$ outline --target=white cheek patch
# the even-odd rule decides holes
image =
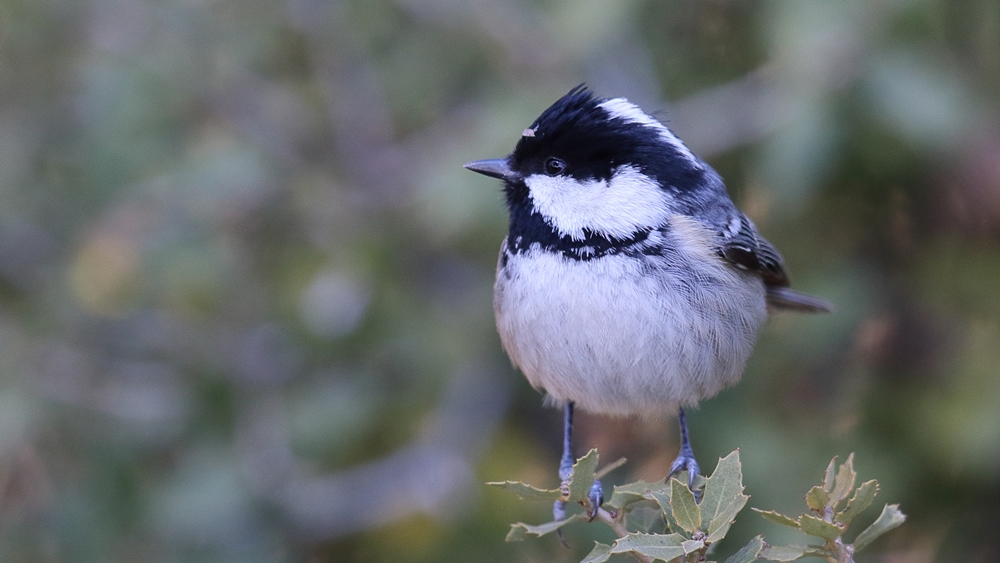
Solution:
[[[636,167],[622,166],[617,169],[609,181],[591,180],[582,182],[566,176],[553,177],[535,174],[525,179],[535,208],[546,220],[563,234],[575,240],[584,240],[584,229],[608,237],[624,239],[641,230],[659,226],[665,224],[670,213],[671,196],[653,179],[641,173]]]
[[[676,149],[678,153],[700,169],[701,165],[697,158],[690,151],[683,142],[658,120],[647,114],[634,104],[623,98],[614,98],[601,103],[600,107],[606,111],[612,118],[619,118],[628,123],[639,124],[657,130],[662,139]]]

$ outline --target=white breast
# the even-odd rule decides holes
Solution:
[[[757,277],[730,267],[714,256],[704,256],[705,248],[681,248],[672,259],[654,257],[644,261],[618,254],[582,261],[538,249],[510,256],[505,267],[498,269],[495,291],[496,322],[504,347],[513,361],[535,387],[544,389],[556,402],[572,401],[588,411],[614,415],[660,415],[672,413],[678,405],[691,405],[738,381],[755,341],[757,331],[766,316],[763,284]]]

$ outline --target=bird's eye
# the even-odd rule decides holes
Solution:
[[[550,157],[544,162],[546,174],[553,176],[560,175],[566,170],[566,162],[556,157]]]

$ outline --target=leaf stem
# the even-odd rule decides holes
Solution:
[[[629,532],[622,522],[613,516],[606,510],[602,508],[598,508],[595,517],[606,524],[611,527],[619,538],[627,536]],[[632,552],[633,557],[641,563],[653,563],[653,559],[642,554]]]
[[[853,546],[844,544],[841,538],[837,538],[834,543],[837,556],[837,563],[854,563],[853,552]]]
[[[837,537],[832,543],[834,552],[836,553],[837,557],[836,563],[855,563],[853,557],[853,546],[844,544],[841,537]],[[827,522],[834,523],[834,511],[831,507],[827,506],[824,511],[823,516]],[[852,459],[849,457],[848,462]]]

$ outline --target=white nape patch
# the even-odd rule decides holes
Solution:
[[[672,198],[654,179],[642,174],[635,166],[621,166],[615,170],[609,181],[597,180],[579,181],[567,176],[531,175],[525,179],[535,209],[562,234],[570,236],[574,240],[585,239],[584,229],[607,237],[626,238],[640,230],[664,225],[670,213]]]
[[[531,128],[525,128],[522,133],[522,137],[535,137],[536,131],[535,129]]]
[[[729,223],[728,227],[727,232],[728,237],[734,237],[739,234],[742,227],[742,220],[741,216],[737,212],[732,218]]]
[[[600,106],[612,117],[621,119],[629,123],[639,124],[658,130],[662,139],[671,145],[684,157],[701,169],[701,164],[681,140],[662,123],[658,120],[647,114],[641,108],[624,98],[614,98],[601,103]]]

